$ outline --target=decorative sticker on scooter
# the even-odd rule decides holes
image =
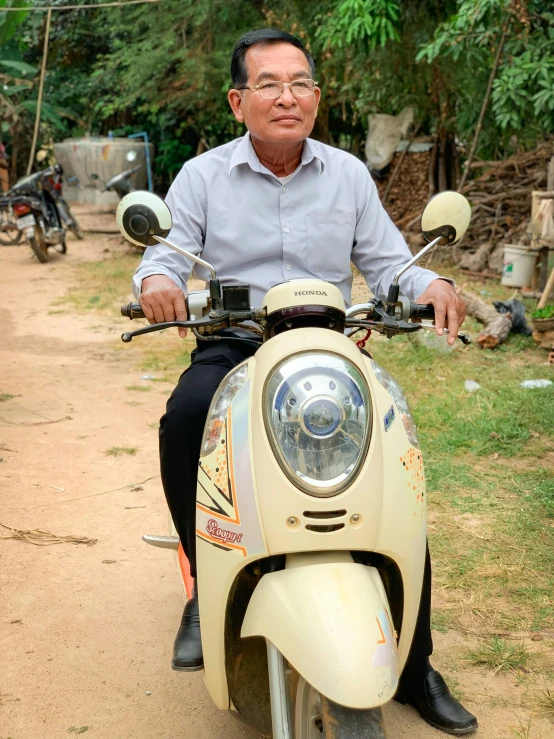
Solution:
[[[395,414],[394,405],[392,405],[387,412],[384,417],[384,426],[385,432],[387,432],[395,420],[396,416]]]
[[[398,679],[397,648],[397,642],[394,630],[390,616],[387,610],[383,608],[375,618],[377,623],[379,638],[372,657],[371,668],[380,672],[382,680],[382,687],[379,697],[385,697],[396,690]]]
[[[422,521],[425,513],[425,498],[426,490],[422,455],[420,450],[411,446],[406,453],[400,457],[400,461],[404,468],[406,473],[406,485],[410,495],[412,515],[414,522],[418,523]]]

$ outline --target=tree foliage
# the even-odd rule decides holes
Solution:
[[[480,142],[479,154],[488,158],[533,145],[534,141],[554,131],[554,13],[545,0],[286,0],[165,0],[157,4],[53,12],[45,91],[43,140],[87,133],[124,135],[145,130],[156,146],[156,170],[161,186],[165,186],[186,159],[196,153],[199,142],[212,147],[242,133],[227,107],[230,53],[237,39],[248,30],[267,26],[280,28],[300,37],[317,60],[317,75],[323,94],[315,136],[360,154],[366,133],[368,113],[381,112],[396,114],[407,105],[414,105],[421,133],[447,132],[466,144],[471,140],[500,38],[505,31],[506,40]],[[19,56],[8,57],[36,68],[40,65],[44,27],[44,13],[30,13],[20,19],[15,37]],[[15,94],[29,122],[37,86],[22,83]],[[66,0],[35,0],[35,5],[62,5]]]

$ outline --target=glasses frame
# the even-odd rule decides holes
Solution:
[[[318,84],[316,81],[310,78],[303,78],[294,80],[291,82],[285,82],[274,80],[266,80],[254,86],[243,86],[235,89],[240,90],[249,90],[260,93],[260,96],[266,99],[277,99],[282,96],[287,86],[291,89],[291,92],[295,98],[307,98],[315,94]],[[301,96],[303,95],[297,96],[293,90],[292,85],[298,82],[308,82],[306,81],[312,82],[314,86],[309,95]],[[261,88],[268,83],[275,83],[281,85],[281,92],[274,98],[261,95]]]

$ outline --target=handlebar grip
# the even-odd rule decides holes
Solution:
[[[420,319],[429,319],[434,320],[435,316],[434,307],[432,304],[422,304],[410,303],[410,318],[413,319],[415,318]]]
[[[127,317],[132,320],[145,317],[144,313],[141,307],[138,303],[131,303],[121,307],[121,312],[122,316]]]

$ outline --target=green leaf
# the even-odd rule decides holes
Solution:
[[[0,65],[14,70],[23,76],[27,76],[34,77],[38,73],[38,69],[24,62],[20,61],[8,60],[4,59],[0,59]]]

